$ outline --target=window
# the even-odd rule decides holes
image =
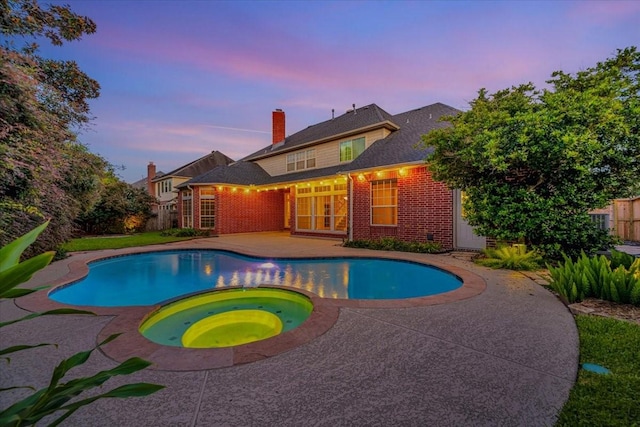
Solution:
[[[287,172],[290,172],[312,168],[316,167],[315,149],[308,149],[310,150],[301,151],[293,153],[287,155]]]
[[[169,180],[165,180],[158,183],[157,184],[158,194],[170,192],[172,191],[172,183],[170,179]]]
[[[205,188],[200,188],[200,228],[215,228],[215,190],[212,188]]]
[[[591,221],[595,224],[597,228],[598,228],[605,231],[609,230],[609,215],[607,214],[590,214]]]
[[[340,162],[350,161],[353,160],[361,154],[365,149],[365,138],[361,137],[353,140],[345,141],[340,143]]]
[[[200,204],[200,228],[215,228],[215,199],[201,199]]]
[[[397,225],[397,182],[395,179],[371,181],[371,225],[388,225],[393,226]]]
[[[297,228],[307,230],[311,229],[311,218],[312,214],[311,201],[311,197],[301,197],[297,199],[296,206]]]
[[[182,224],[183,228],[193,228],[192,205],[192,191],[184,191],[182,198],[182,214],[183,220]]]
[[[296,229],[301,230],[321,231],[334,232],[338,231],[342,232],[346,231],[347,225],[347,193],[346,184],[326,184],[322,183],[311,186],[299,188],[296,192]]]

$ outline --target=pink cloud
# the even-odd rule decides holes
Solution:
[[[575,20],[585,19],[593,23],[608,26],[614,26],[619,23],[628,21],[637,23],[636,32],[640,24],[640,2],[636,1],[607,1],[603,2],[591,1],[584,1],[580,2],[573,2],[570,14]]]

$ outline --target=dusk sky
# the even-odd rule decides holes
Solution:
[[[126,167],[118,174],[129,183],[145,177],[149,160],[165,173],[217,149],[235,160],[271,143],[271,111],[279,107],[285,111],[287,135],[330,118],[332,108],[339,116],[354,104],[358,107],[373,103],[393,114],[439,102],[464,110],[482,86],[491,92],[530,81],[542,88],[554,70],[574,73],[616,54],[616,49],[640,45],[640,1],[420,1],[412,2],[318,1],[302,2],[232,1],[84,1],[64,0],[76,13],[90,17],[97,25],[97,33],[59,48],[41,44],[44,56],[75,60],[84,71],[101,84],[101,97],[92,101],[93,127],[79,139],[113,164]]]

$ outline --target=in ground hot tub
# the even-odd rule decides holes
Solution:
[[[242,288],[221,290],[204,293],[178,300],[163,306],[146,318],[139,329],[140,333],[148,339],[156,343],[169,346],[195,348],[214,348],[235,346],[266,339],[295,328],[304,322],[312,312],[313,306],[309,298],[300,293],[278,288]]]

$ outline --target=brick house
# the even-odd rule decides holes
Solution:
[[[289,230],[292,235],[327,237],[347,239],[374,239],[389,235],[407,241],[438,241],[446,249],[458,248],[475,249],[485,247],[485,238],[475,236],[462,217],[460,199],[463,195],[432,179],[424,161],[430,151],[416,147],[423,134],[448,124],[437,120],[442,116],[458,114],[457,109],[438,103],[393,116],[374,104],[350,110],[343,114],[285,137],[285,112],[278,110],[273,111],[273,144],[233,163],[219,166],[176,186],[179,192],[177,207],[180,226],[211,230],[215,234]]]

